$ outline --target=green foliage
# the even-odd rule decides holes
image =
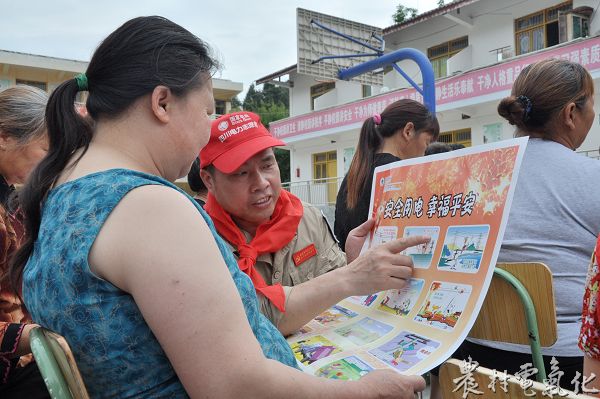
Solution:
[[[284,148],[275,148],[274,150],[275,156],[280,170],[281,182],[288,182],[291,180],[290,171],[290,151]]]
[[[289,117],[289,94],[286,88],[276,86],[272,84],[265,83],[262,90],[257,90],[253,83],[249,88],[243,103],[244,110],[250,111],[259,115],[263,124],[268,128],[271,122]],[[290,155],[288,150],[279,148],[275,148],[275,154],[281,174],[281,180],[284,182],[290,182]]]
[[[404,5],[400,4],[397,7],[396,11],[393,15],[392,17],[394,22],[397,23],[401,23],[416,16],[418,12],[417,8],[405,7]],[[442,1],[444,0],[440,0],[438,1]]]
[[[242,103],[237,96],[236,96],[231,99],[231,112],[237,112],[242,110]]]

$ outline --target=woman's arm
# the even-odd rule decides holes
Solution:
[[[201,216],[188,199],[171,189],[159,186],[146,186],[134,190],[126,196],[110,215],[97,238],[90,254],[90,264],[94,272],[132,295],[150,327],[168,356],[180,380],[191,397],[215,397],[219,398],[256,397],[316,398],[321,397],[359,398],[382,397],[413,398],[414,392],[424,389],[424,382],[421,377],[405,377],[392,372],[376,372],[357,382],[341,382],[319,379],[271,360],[266,359],[248,323],[240,297],[211,233]]]
[[[600,360],[590,357],[586,355],[584,358],[584,364],[583,375],[587,380],[593,373],[596,377],[584,386],[588,390],[592,390],[594,389],[598,390],[598,393],[587,393],[587,395],[598,397],[600,397]]]

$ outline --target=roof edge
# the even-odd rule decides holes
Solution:
[[[297,70],[297,64],[295,64],[288,67],[282,69],[260,78],[256,80],[256,85],[266,83],[274,79],[288,74]]]
[[[383,35],[391,34],[406,28],[428,20],[434,17],[442,15],[455,10],[461,7],[480,1],[481,0],[456,0],[448,4],[418,15],[410,19],[383,29]]]

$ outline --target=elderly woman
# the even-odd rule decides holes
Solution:
[[[9,211],[8,201],[15,184],[23,183],[31,171],[46,154],[48,144],[44,118],[47,96],[45,92],[29,86],[18,86],[0,92],[0,398],[35,398],[48,397],[48,393],[35,364],[31,362],[31,355],[25,356],[31,352],[29,345],[29,332],[32,327],[29,316],[16,295],[12,292],[7,274],[9,258],[19,245],[23,234],[23,228],[18,216]]]
[[[513,86],[511,96],[504,98],[498,106],[498,113],[516,128],[516,135],[530,137],[522,164],[498,261],[503,262],[541,262],[546,264],[553,273],[559,338],[555,344],[542,350],[548,371],[552,356],[558,360],[558,367],[564,374],[559,384],[565,388],[573,388],[571,381],[583,367],[583,356],[578,347],[578,336],[581,324],[582,300],[588,264],[600,226],[600,214],[597,210],[600,187],[597,183],[600,172],[600,162],[577,154],[575,150],[584,142],[594,120],[594,88],[591,76],[581,65],[563,60],[548,59],[531,65],[523,69]],[[514,373],[518,372],[522,364],[531,363],[530,348],[513,344],[479,341],[467,342],[460,349],[460,356],[470,356],[484,366]]]

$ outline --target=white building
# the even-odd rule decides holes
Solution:
[[[42,89],[46,91],[51,92],[62,82],[86,71],[88,65],[87,61],[72,60],[39,55],[16,52],[12,51],[0,50],[0,91],[9,87],[21,84],[31,85]],[[213,90],[216,114],[225,114],[231,110],[231,99],[243,90],[243,83],[228,80],[213,78]]]
[[[514,128],[497,115],[496,108],[499,100],[510,94],[512,83],[523,67],[540,59],[558,57],[581,63],[590,71],[598,88],[600,75],[600,18],[596,14],[597,1],[575,0],[564,2],[542,0],[503,2],[492,0],[458,0],[399,24],[382,29],[387,53],[402,48],[415,48],[426,54],[433,64],[436,75],[436,106],[441,128],[440,141],[475,145],[513,137]],[[287,143],[290,150],[292,190],[306,200],[319,204],[335,202],[338,183],[347,171],[354,152],[362,122],[392,102],[402,98],[423,99],[395,70],[385,71],[382,86],[369,86],[350,81],[325,81],[314,76],[300,75],[294,65],[259,79],[257,83],[271,82],[290,86],[290,118],[271,123],[270,128],[273,134]],[[599,157],[600,126],[595,122],[587,139],[579,150],[590,156]],[[421,83],[417,65],[411,61],[402,61],[398,65],[417,82]],[[596,110],[600,104],[596,97]]]

